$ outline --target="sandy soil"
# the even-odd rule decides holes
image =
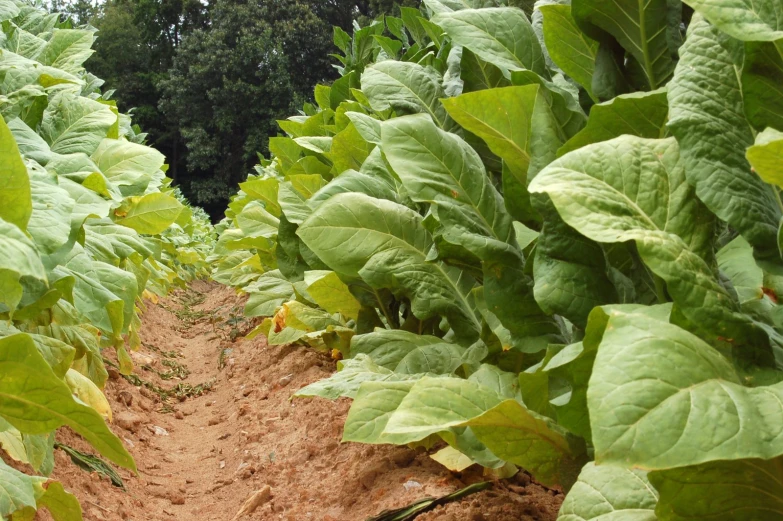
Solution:
[[[57,450],[54,476],[81,500],[86,520],[180,521],[211,520],[361,521],[386,509],[405,506],[425,496],[441,496],[483,479],[476,468],[453,474],[429,458],[428,453],[401,447],[360,445],[340,442],[349,400],[290,399],[295,390],[327,376],[335,370],[334,362],[324,355],[302,347],[268,347],[264,338],[246,340],[241,337],[254,326],[241,316],[243,302],[232,290],[213,283],[196,282],[186,291],[179,291],[157,303],[148,302],[143,318],[142,349],[134,354],[139,387],[112,370],[106,391],[115,413],[112,428],[124,441],[138,464],[138,476],[120,469],[126,490],[112,486],[108,479],[78,468],[62,450]],[[496,482],[492,488],[418,516],[416,521],[554,521],[563,496],[559,492],[542,488],[523,472],[509,480]],[[161,398],[160,393],[183,383],[195,387],[205,383],[212,387],[199,396]],[[89,446],[66,430],[58,434],[59,441],[89,453]],[[39,512],[38,519],[49,521],[49,514]]]

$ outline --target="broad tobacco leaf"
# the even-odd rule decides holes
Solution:
[[[747,149],[746,156],[756,174],[758,174],[766,182],[777,186],[783,188],[783,133],[773,128],[767,128],[756,136],[755,144]]]
[[[773,41],[783,38],[783,6],[775,0],[764,0],[757,2],[751,2],[747,0],[721,0],[717,1],[699,0],[686,0],[687,4],[724,32],[742,41]]]
[[[455,44],[468,49],[482,60],[506,70],[529,70],[548,78],[543,52],[530,22],[522,10],[515,8],[485,8],[483,9],[465,9],[453,12],[444,12],[433,17],[432,21],[443,29]]]
[[[696,194],[712,212],[738,230],[754,248],[759,259],[779,257],[776,240],[781,212],[774,190],[753,173],[745,157],[745,150],[754,143],[753,133],[745,117],[742,96],[734,59],[739,45],[699,16],[695,16],[689,27],[687,39],[680,52],[681,59],[674,76],[668,87],[670,111],[669,129],[679,143],[688,182],[696,187]]]
[[[434,203],[441,226],[440,235],[446,242],[462,247],[483,261],[484,282],[491,290],[486,292],[487,303],[491,311],[519,338],[559,333],[556,326],[545,317],[534,301],[530,282],[523,272],[524,258],[516,242],[512,218],[507,212],[502,197],[492,184],[477,153],[463,140],[457,136],[439,129],[426,116],[407,116],[384,122],[382,126],[382,147],[388,161],[398,175],[411,198],[416,201]]]
[[[12,312],[22,299],[23,288],[19,281],[23,277],[31,277],[45,283],[47,279],[44,267],[33,242],[15,225],[0,218],[0,301]]]
[[[452,117],[465,129],[483,139],[494,153],[503,159],[514,175],[522,184],[527,185],[527,172],[530,161],[529,143],[530,125],[534,105],[539,87],[534,85],[509,87],[485,90],[465,94],[443,100],[443,105]]]
[[[359,277],[376,289],[387,289],[410,298],[414,315],[423,320],[438,315],[446,316],[459,337],[463,337],[471,343],[479,337],[480,325],[468,301],[466,292],[454,270],[440,263],[427,262],[426,258],[432,244],[432,238],[422,225],[420,216],[408,208],[389,201],[377,200],[362,194],[338,194],[325,202],[299,227],[297,234],[318,257],[337,273],[351,277]]]
[[[655,510],[658,499],[657,493],[648,479],[647,472],[610,465],[599,465],[589,463],[583,467],[577,481],[568,493],[560,509],[557,521],[656,521],[663,518],[657,518]]]
[[[581,31],[572,16],[570,5],[550,4],[537,7],[543,18],[543,36],[547,52],[554,63],[584,88],[593,99],[597,99],[592,90],[592,84],[596,58],[599,44]]]
[[[351,293],[349,288],[339,277],[335,272],[321,270],[317,271],[307,271],[304,275],[304,281],[307,286],[307,292],[318,306],[330,313],[341,313],[346,319],[357,320],[361,305]]]
[[[281,274],[279,270],[274,270],[262,274],[259,278],[244,288],[244,291],[250,295],[245,305],[244,312],[247,317],[255,317],[259,316],[264,317],[274,315],[278,307],[284,302],[290,301],[294,293],[292,284]]]
[[[328,399],[335,400],[340,397],[356,398],[360,387],[365,382],[403,382],[417,380],[424,375],[418,374],[399,374],[375,363],[368,355],[360,353],[351,358],[338,362],[338,371],[328,378],[318,381],[299,390],[294,396],[299,397],[317,396]]]
[[[661,496],[655,512],[659,521],[682,521],[705,518],[721,521],[748,521],[760,519],[774,519],[783,515],[783,506],[780,500],[783,489],[783,473],[781,469],[782,459],[778,457],[770,460],[754,459],[745,459],[729,461],[713,461],[698,465],[651,472],[647,477]]]
[[[611,313],[595,362],[587,394],[597,464],[612,464],[651,470],[662,470],[720,460],[739,460],[749,458],[768,459],[783,455],[783,438],[781,429],[783,384],[751,388],[744,387],[733,365],[716,350],[694,335],[672,324],[638,313],[627,313],[616,310]]]
[[[175,222],[183,209],[183,205],[171,195],[158,192],[138,197],[132,197],[124,201],[123,205],[114,212],[118,223],[133,229],[142,234],[156,235],[162,232]]]
[[[466,349],[458,345],[446,342],[442,339],[433,336],[421,335],[402,330],[378,330],[374,332],[354,337],[351,343],[351,356],[366,355],[370,357],[374,363],[400,374],[418,374],[422,373],[441,374],[451,374],[465,362]]]
[[[121,140],[106,139],[101,141],[96,150],[91,154],[91,158],[106,177],[114,184],[118,186],[123,196],[142,196],[150,182],[163,165],[166,158],[158,151],[152,148]]]
[[[590,114],[586,126],[563,145],[558,151],[559,156],[592,143],[606,141],[624,135],[630,135],[653,139],[664,137],[669,110],[667,99],[667,92],[664,88],[649,92],[642,92],[620,95],[606,102],[594,105],[590,110]]]
[[[37,488],[46,481],[46,478],[40,477],[33,477],[22,473],[11,467],[4,462],[0,461],[0,515],[6,517],[18,511],[27,507],[36,508],[36,496]]]
[[[52,152],[63,154],[81,152],[89,155],[93,153],[101,142],[107,135],[111,126],[117,121],[117,117],[108,106],[84,97],[73,97],[62,93],[50,102],[43,115],[40,134],[46,140]]]
[[[27,171],[14,138],[4,119],[0,124],[0,217],[8,223],[18,226],[23,231],[25,230],[32,211],[31,192]]]
[[[421,113],[429,114],[442,128],[447,125],[447,116],[439,101],[444,95],[441,85],[440,75],[433,68],[427,68],[415,63],[388,60],[375,64],[367,68],[362,75],[362,90],[368,98],[374,110],[381,112],[390,108],[394,109],[399,115]]]
[[[783,38],[774,42],[746,42],[741,81],[745,113],[749,121],[757,130],[761,130],[768,126],[783,130],[783,91],[780,86],[783,82]]]
[[[631,0],[575,0],[570,7],[576,23],[589,35],[597,40],[606,39],[606,33],[612,36],[635,61],[641,75],[645,78],[647,89],[655,89],[663,85],[673,72],[675,64],[667,36],[670,17],[668,11],[673,8],[664,0],[654,0],[641,4]]]

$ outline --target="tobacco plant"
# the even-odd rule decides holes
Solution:
[[[783,9],[776,0],[649,0],[541,0],[529,8],[493,0],[425,0],[422,10],[407,9],[348,34],[334,30],[341,77],[330,86],[320,85],[300,114],[278,123],[286,135],[270,139],[271,159],[263,159],[230,204],[213,257],[215,279],[247,292],[246,315],[266,318],[256,332],[266,334],[270,344],[303,343],[341,357],[337,374],[300,390],[297,396],[352,397],[343,440],[366,443],[416,444],[439,448],[432,457],[455,471],[477,463],[501,476],[523,467],[542,483],[568,492],[559,519],[768,520],[783,518],[783,358],[779,296],[783,286],[780,188],[783,184]]]

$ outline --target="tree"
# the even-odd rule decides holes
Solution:
[[[160,105],[167,117],[176,121],[187,145],[189,178],[180,180],[196,204],[221,206],[236,183],[245,178],[259,152],[267,153],[268,137],[278,133],[276,120],[300,105],[316,83],[330,77],[334,73],[328,55],[332,50],[331,26],[311,5],[295,0],[268,2],[217,0],[211,8],[211,23],[208,28],[196,30],[186,37],[178,50],[169,78],[161,82],[163,97]]]

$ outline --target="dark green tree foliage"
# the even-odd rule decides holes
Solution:
[[[160,82],[163,98],[160,105],[167,117],[177,122],[187,146],[189,179],[181,181],[196,203],[207,205],[224,202],[228,195],[228,188],[244,178],[260,152],[266,152],[268,137],[278,133],[276,120],[301,103],[313,84],[330,75],[331,67],[328,55],[332,48],[330,22],[319,17],[308,5],[292,0],[276,2],[238,2],[234,0],[218,0],[211,8],[211,24],[209,28],[195,31],[186,38],[179,49],[169,78]]]

